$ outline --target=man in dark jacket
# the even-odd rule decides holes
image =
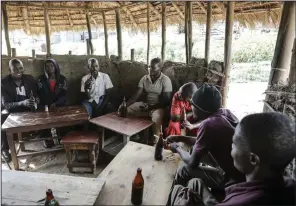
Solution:
[[[67,82],[65,76],[61,75],[59,66],[55,60],[53,59],[48,59],[45,61],[44,70],[44,74],[40,76],[37,82],[38,84],[38,92],[40,100],[40,106],[43,107],[46,105],[50,107],[61,106],[63,106],[67,104]]]
[[[9,68],[10,74],[3,78],[1,82],[2,103],[1,106],[2,109],[9,112],[3,112],[1,116],[1,123],[2,125],[8,116],[8,113],[15,112],[19,112],[30,111],[30,108],[33,107],[37,108],[37,104],[38,100],[37,95],[37,90],[36,83],[33,77],[29,75],[23,74],[24,70],[23,63],[18,59],[13,58],[9,62]],[[11,161],[11,157],[9,153],[9,148],[5,132],[1,132],[1,140],[2,150],[7,161]]]
[[[226,196],[223,201],[218,202],[201,179],[191,179],[186,187],[176,185],[170,195],[168,200],[167,205],[217,205],[221,206],[228,205],[295,205],[296,201],[296,181],[290,178],[281,176],[285,169],[295,156],[296,148],[295,123],[290,120],[287,116],[279,113],[261,113],[257,114],[252,114],[244,117],[236,128],[233,139],[231,155],[233,159],[234,166],[245,175],[246,181],[241,183],[235,184],[225,188]]]
[[[53,59],[48,59],[45,61],[44,68],[44,74],[40,76],[37,82],[38,88],[38,94],[40,98],[40,106],[41,108],[47,106],[51,108],[53,107],[64,106],[67,104],[67,82],[65,76],[61,75],[60,73],[60,69],[58,63]],[[53,146],[53,140],[47,140],[43,141],[43,143],[46,148]]]

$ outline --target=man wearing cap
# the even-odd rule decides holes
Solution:
[[[9,68],[10,74],[4,77],[1,82],[1,90],[2,102],[1,106],[2,110],[1,115],[1,124],[3,124],[6,119],[11,112],[19,112],[30,111],[30,108],[33,107],[37,108],[37,103],[40,101],[37,97],[37,85],[35,79],[30,75],[24,74],[24,67],[22,62],[18,59],[14,58],[9,61]],[[1,132],[1,144],[4,157],[7,161],[11,161],[11,157],[9,153],[9,148],[5,132]],[[34,98],[31,97],[31,93],[32,94]]]
[[[81,85],[81,92],[83,93],[84,99],[86,99],[83,103],[84,107],[85,106],[90,117],[96,117],[102,115],[102,113],[108,102],[108,95],[110,91],[113,87],[113,85],[108,74],[107,74],[100,72],[100,69],[98,60],[94,58],[90,58],[88,61],[88,68],[90,72],[90,73],[86,75],[82,78]]]
[[[196,117],[201,122],[197,133],[197,137],[185,136],[175,135],[177,136],[169,136],[167,140],[170,144],[172,151],[180,155],[185,164],[178,169],[173,183],[185,186],[191,178],[200,178],[204,181],[206,185],[212,188],[224,188],[225,183],[232,180],[237,181],[244,181],[244,176],[234,167],[230,152],[231,152],[232,138],[235,128],[239,121],[228,109],[223,109],[221,103],[221,94],[215,87],[207,84],[204,84],[195,92],[191,100],[192,108],[193,113]],[[193,146],[191,154],[185,151],[179,146],[177,142],[182,142]],[[217,169],[198,166],[200,162],[206,163],[212,165]]]

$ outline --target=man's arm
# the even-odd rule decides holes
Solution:
[[[134,93],[131,97],[130,99],[129,97],[129,99],[126,104],[127,104],[127,107],[136,102],[142,94],[143,92],[143,88],[142,87],[138,87],[138,88],[136,92],[137,93]]]
[[[201,158],[204,155],[198,151],[194,148],[193,149],[192,153],[190,156],[189,152],[185,151],[180,147],[177,147],[176,152],[177,150],[177,152],[180,156],[182,160],[186,163],[188,167],[194,168],[198,166]]]
[[[188,145],[192,146],[194,145],[196,141],[196,137],[190,136],[174,135],[167,137],[167,142],[182,142]]]

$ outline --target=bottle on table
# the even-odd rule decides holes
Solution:
[[[43,205],[48,206],[59,206],[59,202],[54,198],[53,193],[51,189],[48,189],[46,192],[45,204]]]
[[[45,105],[45,112],[48,112],[49,111],[48,106],[49,105]]]
[[[186,129],[183,125],[182,123],[181,125],[181,135],[186,136]],[[183,122],[187,120],[186,112],[185,107],[183,107],[183,111],[181,112],[183,112],[183,116],[184,116]]]
[[[164,143],[162,130],[162,126],[161,125],[161,129],[158,141],[157,142],[155,148],[155,152],[154,156],[155,160],[160,161],[163,159],[163,154],[162,156],[164,145]]]
[[[137,173],[133,181],[132,186],[131,201],[133,205],[140,205],[142,204],[143,196],[144,185],[144,181],[141,171],[142,173],[142,169],[140,168],[138,168],[137,171]]]
[[[127,116],[127,108],[126,99],[124,96],[123,100],[122,105],[120,112],[120,116],[126,118]]]
[[[31,100],[35,101],[34,94],[33,96],[33,92],[31,89],[30,96],[30,100]],[[31,108],[31,112],[35,112],[36,110],[35,105],[34,105],[32,106],[31,106],[30,110]]]

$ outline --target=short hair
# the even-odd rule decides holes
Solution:
[[[264,163],[268,164],[270,168],[279,171],[283,171],[288,164],[292,161],[296,154],[296,146],[295,127],[295,123],[286,116],[280,113],[276,112],[270,112],[266,113],[259,113],[248,115],[242,119],[239,125],[240,139],[242,139],[244,145],[249,151],[254,153],[259,156],[260,160]]]
[[[95,58],[89,58],[88,62],[88,66],[89,66],[93,65],[91,64],[95,62],[98,63],[99,66],[99,63],[97,59]]]
[[[18,64],[18,63],[22,65],[23,67],[23,65],[22,61],[16,58],[14,58],[10,60],[9,63],[9,69],[11,69],[14,64]]]
[[[153,58],[150,62],[150,64],[160,64],[161,69],[163,67],[163,63],[161,59],[157,57],[158,58]]]
[[[197,91],[197,87],[195,83],[191,82],[187,83],[180,87],[180,92],[186,96],[189,97],[187,96],[191,96]]]

